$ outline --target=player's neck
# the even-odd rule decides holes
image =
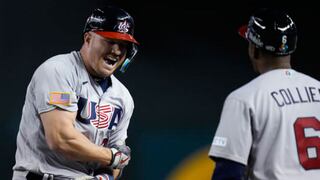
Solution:
[[[286,57],[267,58],[261,60],[263,61],[259,61],[258,66],[258,71],[261,75],[262,74],[269,71],[277,69],[291,69],[290,57],[288,56],[284,56]]]
[[[259,72],[261,74],[265,73],[272,70],[279,69],[291,69],[291,66],[278,66],[274,67],[268,67],[260,69]]]

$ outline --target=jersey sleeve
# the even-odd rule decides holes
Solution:
[[[35,105],[38,112],[39,113],[47,112],[54,109],[58,107],[64,110],[71,111],[77,111],[77,99],[75,91],[75,81],[70,68],[68,70],[67,66],[62,63],[48,62],[41,65],[37,70],[34,75],[33,80],[33,89],[35,100]]]
[[[247,166],[247,162],[252,143],[251,120],[250,115],[251,111],[247,104],[244,102],[235,98],[229,97],[225,101],[221,115],[220,121],[218,126],[209,152],[209,156],[214,157],[218,157],[227,159],[241,163]]]

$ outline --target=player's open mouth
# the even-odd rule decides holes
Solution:
[[[105,57],[104,59],[107,64],[109,65],[113,65],[118,61],[117,58],[109,57]]]

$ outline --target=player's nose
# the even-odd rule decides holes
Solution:
[[[111,53],[112,53],[118,56],[121,55],[121,51],[120,46],[116,43],[112,45]]]

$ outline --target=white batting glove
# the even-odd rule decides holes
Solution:
[[[128,146],[124,143],[117,142],[114,146],[110,146],[114,148],[115,148],[125,154],[131,157],[131,150],[129,146]]]
[[[111,148],[112,155],[112,159],[111,162],[110,167],[114,169],[121,169],[125,167],[127,165],[128,165],[130,158],[131,158],[129,154],[128,155],[122,152],[115,148]]]

